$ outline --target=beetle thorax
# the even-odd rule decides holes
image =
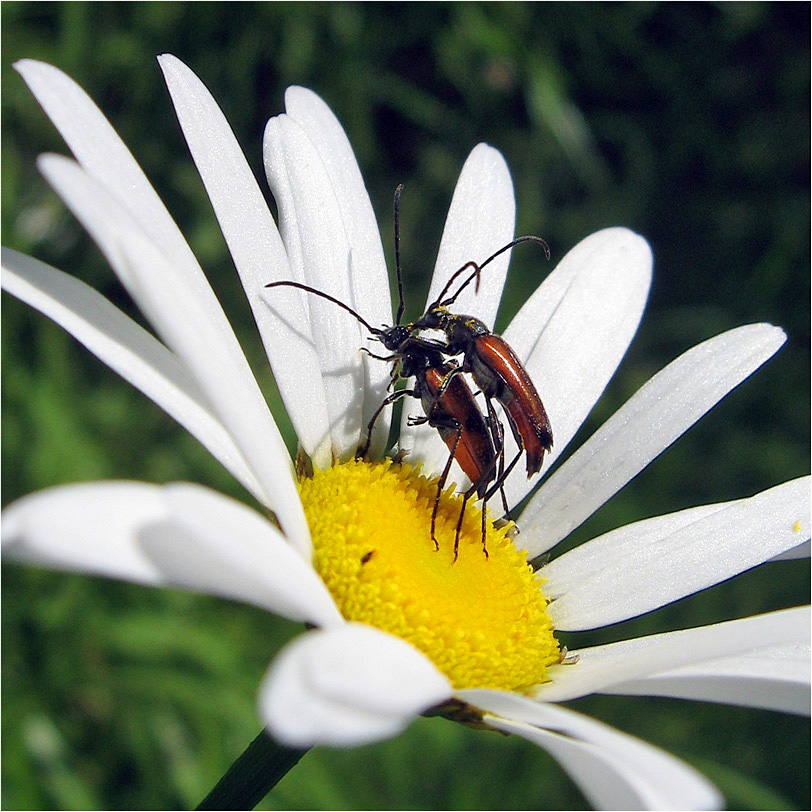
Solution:
[[[466,315],[446,314],[446,319],[443,328],[446,334],[452,352],[467,352],[478,336],[489,334],[489,330],[484,323],[475,317]]]

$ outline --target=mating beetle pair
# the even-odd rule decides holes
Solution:
[[[457,560],[460,531],[467,502],[474,495],[483,500],[482,521],[482,547],[487,558],[485,502],[499,489],[507,518],[510,514],[502,485],[524,452],[528,478],[540,470],[545,452],[553,446],[552,430],[543,404],[527,372],[507,343],[474,317],[452,313],[447,309],[473,280],[478,290],[481,270],[502,253],[522,242],[533,241],[542,245],[549,259],[549,249],[541,238],[530,236],[517,238],[480,263],[468,262],[452,275],[438,297],[415,323],[401,325],[404,306],[399,248],[399,201],[402,185],[395,191],[395,248],[399,303],[395,325],[375,328],[351,307],[330,295],[301,283],[290,281],[272,282],[265,287],[290,286],[327,299],[353,315],[391,354],[382,356],[366,351],[371,357],[393,363],[390,388],[401,379],[415,378],[413,388],[396,390],[386,397],[369,422],[365,441],[355,456],[363,459],[369,448],[374,424],[385,407],[402,397],[411,396],[420,400],[425,416],[408,418],[412,426],[426,423],[437,430],[449,450],[449,457],[438,484],[431,524],[431,538],[438,550],[435,527],[440,497],[455,458],[472,484],[465,492],[456,528],[454,556]],[[504,431],[493,404],[493,399],[502,404],[519,452],[506,468],[504,464]],[[462,373],[469,373],[485,398],[487,414],[483,415],[473,393]],[[419,332],[435,328],[445,333],[445,342],[424,337]],[[455,279],[471,268],[471,272],[452,296],[447,295]],[[453,356],[462,356],[462,364],[457,363]]]

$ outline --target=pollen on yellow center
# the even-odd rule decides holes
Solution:
[[[546,609],[548,602],[541,589],[541,582],[505,533],[487,522],[487,558],[482,549],[481,512],[469,501],[461,530],[458,559],[454,561],[455,532],[462,501],[448,491],[442,493],[436,520],[436,537],[440,548],[438,552],[429,535],[438,482],[418,475],[410,466],[386,460],[377,463],[353,462],[336,465],[300,482],[300,491],[314,543],[314,565],[347,619],[372,625],[407,640],[429,657],[457,689],[479,687],[526,691],[547,680],[546,667],[560,660],[558,647]]]

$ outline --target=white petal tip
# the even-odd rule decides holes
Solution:
[[[319,744],[340,747],[358,746],[394,736],[406,727],[416,715],[450,697],[451,689],[447,679],[419,652],[406,642],[371,627],[355,624],[310,632],[289,644],[277,658],[260,689],[259,702],[262,716],[275,738],[289,746],[310,747]]]
[[[483,168],[479,171],[497,172],[506,178],[510,184],[512,192],[512,182],[508,165],[502,153],[496,148],[484,142],[480,142],[471,150],[465,163],[472,161]]]
[[[191,71],[185,63],[177,57],[169,53],[165,53],[159,55],[156,57],[160,68],[164,74],[173,69]]]
[[[13,66],[23,77],[27,71],[35,69],[41,66],[45,66],[48,64],[29,58],[24,58],[13,63]]]
[[[298,101],[303,102],[317,103],[318,105],[327,106],[321,97],[311,89],[303,86],[294,85],[287,88],[284,95],[286,110],[289,105],[294,104]]]

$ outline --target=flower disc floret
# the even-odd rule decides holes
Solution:
[[[409,641],[431,659],[456,688],[485,687],[527,692],[546,680],[546,668],[560,658],[540,580],[507,535],[508,528],[495,529],[489,520],[486,533],[487,557],[482,550],[481,512],[469,502],[461,529],[458,559],[454,560],[455,532],[462,502],[450,489],[441,494],[436,520],[437,551],[430,537],[431,519],[437,493],[437,480],[429,480],[407,465],[388,460],[376,464],[358,461],[336,465],[300,482],[300,491],[314,543],[314,564],[346,619],[371,625]]]

